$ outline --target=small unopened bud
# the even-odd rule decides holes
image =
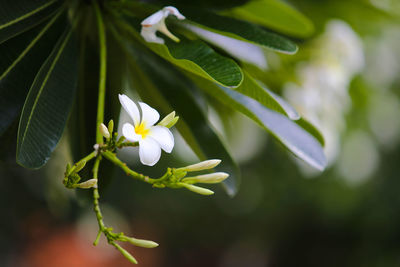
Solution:
[[[75,185],[75,187],[84,189],[88,189],[93,187],[96,188],[97,186],[97,179],[91,179],[86,181]]]
[[[95,151],[96,157],[98,154],[100,149],[100,145],[99,144],[95,144],[93,147]]]
[[[215,173],[200,175],[193,177],[184,178],[182,181],[182,182],[191,183],[206,183],[210,184],[219,183],[223,181],[229,177],[229,174],[222,172],[217,172]]]
[[[117,248],[120,253],[132,263],[136,264],[138,263],[136,259],[127,251],[117,244],[118,243],[113,242],[113,245]]]
[[[217,159],[210,159],[212,160],[208,160],[200,162],[196,164],[191,165],[176,169],[179,170],[183,170],[189,172],[199,171],[204,170],[211,169],[215,167],[221,163],[221,160]]]
[[[102,135],[107,139],[111,138],[110,137],[110,133],[106,126],[102,123],[99,126],[99,130]]]
[[[214,192],[208,189],[192,185],[183,183],[181,183],[182,186],[191,191],[202,195],[210,195],[214,194]]]
[[[122,241],[126,241],[132,244],[133,245],[146,248],[153,248],[159,246],[159,244],[153,241],[141,239],[137,239],[132,237],[124,237],[120,240]]]
[[[111,135],[112,135],[114,127],[114,123],[113,120],[110,120],[108,124],[108,130]]]
[[[69,172],[71,168],[71,165],[68,163],[67,162],[66,169],[66,173],[70,173]]]
[[[78,172],[84,168],[86,164],[86,161],[84,160],[82,161],[81,161],[77,163],[76,163],[74,171],[77,172]]]
[[[179,116],[176,116],[175,118],[175,111],[172,112],[168,114],[168,115],[164,117],[164,119],[159,122],[158,125],[163,126],[169,128],[173,127],[177,122],[179,118]]]

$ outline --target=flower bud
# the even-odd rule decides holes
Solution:
[[[132,263],[136,264],[138,263],[136,259],[127,251],[117,244],[118,243],[113,242],[113,245],[117,248],[120,253]]]
[[[175,118],[175,111],[172,112],[168,114],[168,115],[164,117],[164,119],[159,122],[158,125],[163,126],[169,128],[173,127],[177,122],[179,118],[179,116],[176,116]]]
[[[84,160],[82,161],[81,161],[77,163],[76,163],[74,171],[77,172],[78,172],[84,168],[86,164],[86,161]]]
[[[102,135],[107,139],[111,138],[110,137],[110,133],[106,126],[102,123],[99,126],[99,130]]]
[[[113,132],[114,127],[114,123],[113,120],[110,120],[108,124],[108,130],[111,135]]]
[[[97,179],[91,179],[86,181],[75,185],[75,187],[84,189],[88,189],[94,187],[96,188],[97,186]]]
[[[181,185],[187,189],[193,192],[203,195],[210,195],[214,194],[214,192],[208,189],[192,185],[183,183],[180,183],[180,185]]]
[[[211,169],[215,167],[221,163],[221,160],[217,159],[210,159],[212,160],[208,160],[200,162],[196,164],[191,165],[184,167],[176,169],[179,170],[183,170],[189,172],[199,171],[204,170]]]
[[[100,145],[99,144],[95,144],[93,147],[95,151],[96,157],[98,154],[100,149]]]
[[[146,248],[153,248],[159,246],[159,244],[153,241],[141,239],[137,239],[132,237],[124,237],[120,240],[122,241],[126,241],[132,244],[133,245]]]
[[[223,181],[229,177],[229,174],[222,172],[218,172],[214,173],[202,175],[200,175],[193,177],[184,178],[182,181],[182,182],[187,183],[206,183],[210,184],[219,183]]]

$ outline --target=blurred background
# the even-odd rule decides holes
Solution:
[[[272,90],[282,95],[306,118],[316,125],[324,134],[329,167],[322,173],[314,171],[292,156],[253,123],[238,113],[221,122],[217,118],[215,108],[209,106],[209,119],[227,142],[242,171],[242,181],[239,193],[231,199],[220,186],[212,187],[217,193],[210,197],[196,195],[186,190],[154,189],[147,185],[129,178],[119,171],[103,191],[101,201],[106,223],[127,234],[156,241],[161,245],[154,250],[125,246],[136,258],[141,266],[214,266],[218,267],[267,266],[400,266],[400,23],[400,0],[303,0],[289,2],[314,22],[315,34],[306,40],[295,40],[301,48],[295,56],[286,56],[270,53],[267,58],[268,70],[256,77]],[[53,157],[43,169],[37,171],[27,170],[17,165],[14,157],[0,161],[0,266],[132,266],[129,262],[103,240],[98,247],[91,246],[97,234],[97,225],[90,200],[84,193],[65,189],[62,182],[65,163],[71,161],[68,149],[68,136],[64,136]],[[156,169],[132,165],[135,170],[157,177],[169,166],[184,166],[198,161],[177,135],[176,147],[171,155],[164,154]],[[137,152],[128,149],[121,152],[121,157],[129,162],[137,162]]]

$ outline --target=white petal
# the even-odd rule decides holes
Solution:
[[[142,122],[144,122],[146,127],[146,128],[150,128],[152,126],[159,120],[160,116],[158,112],[156,110],[145,103],[141,102],[139,102],[140,107],[142,112]]]
[[[159,11],[153,14],[145,19],[141,22],[141,25],[145,27],[148,26],[150,26],[156,24],[161,21],[161,20],[165,18],[165,14],[164,14],[163,10],[159,10]]]
[[[166,26],[165,22],[163,19],[158,25],[157,23],[158,27],[157,30],[161,32],[168,37],[176,42],[180,42],[180,39],[171,33]]]
[[[153,126],[151,128],[148,136],[154,139],[160,146],[165,152],[170,153],[172,150],[174,146],[174,138],[170,130],[167,128],[163,126]]]
[[[139,155],[141,163],[145,165],[152,166],[156,164],[159,160],[161,155],[161,149],[159,145],[155,140],[150,137],[148,137],[139,141]]]
[[[152,26],[150,27],[142,27],[141,31],[141,35],[147,43],[148,42],[162,44],[164,44],[164,39],[161,38],[156,35],[157,28],[156,26]]]
[[[128,97],[126,96],[127,95],[119,94],[119,99],[121,104],[125,110],[129,115],[132,119],[134,123],[134,125],[138,125],[140,122],[140,114],[136,104]]]
[[[148,42],[164,44],[164,40],[156,35],[156,31],[160,31],[173,40],[179,43],[179,38],[173,35],[167,28],[165,24],[165,20],[169,14],[176,16],[180,20],[186,19],[175,7],[171,6],[167,6],[148,17],[141,22],[142,27],[141,32],[142,37]]]
[[[122,133],[124,137],[128,140],[132,142],[136,142],[142,140],[141,135],[136,134],[134,126],[128,123],[125,123],[122,128]]]
[[[167,14],[171,14],[176,16],[179,20],[181,20],[185,19],[185,16],[182,15],[178,10],[178,9],[172,6],[167,6],[162,9],[168,12]]]

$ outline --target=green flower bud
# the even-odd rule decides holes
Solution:
[[[73,173],[69,175],[69,181],[72,183],[70,184],[75,184],[79,182],[81,179],[81,178],[77,173]]]
[[[127,237],[125,236],[121,238],[121,241],[126,241],[132,244],[133,245],[146,248],[153,248],[159,246],[159,244],[153,241],[141,239],[137,239],[132,237]]]
[[[163,118],[164,119],[159,122],[158,125],[163,126],[169,128],[173,127],[177,122],[179,118],[179,116],[175,117],[175,111],[172,112]]]
[[[67,162],[66,169],[66,174],[68,174],[71,168],[71,165],[68,163]]]
[[[192,185],[183,183],[180,183],[180,185],[181,185],[187,189],[193,192],[203,195],[210,195],[214,194],[214,192],[208,189]]]
[[[189,172],[199,171],[204,170],[211,169],[215,167],[221,163],[221,160],[217,159],[210,159],[212,160],[208,160],[200,162],[196,164],[191,165],[184,167],[176,169],[179,170],[183,170]]]
[[[88,189],[93,187],[97,187],[97,179],[91,179],[86,181],[75,185],[75,187],[84,189]]]
[[[78,172],[84,168],[86,164],[86,161],[82,161],[78,162],[75,166],[75,167],[74,171],[77,172]]]
[[[118,243],[113,242],[112,244],[117,248],[120,253],[132,263],[136,264],[138,263],[136,259],[127,251],[117,244]]]
[[[223,181],[229,177],[229,174],[222,172],[218,172],[214,173],[202,175],[200,175],[193,177],[188,177],[183,179],[182,182],[187,183],[205,183],[212,184],[219,183]]]
[[[108,130],[111,135],[113,132],[114,127],[114,123],[113,120],[110,120],[108,124]]]

